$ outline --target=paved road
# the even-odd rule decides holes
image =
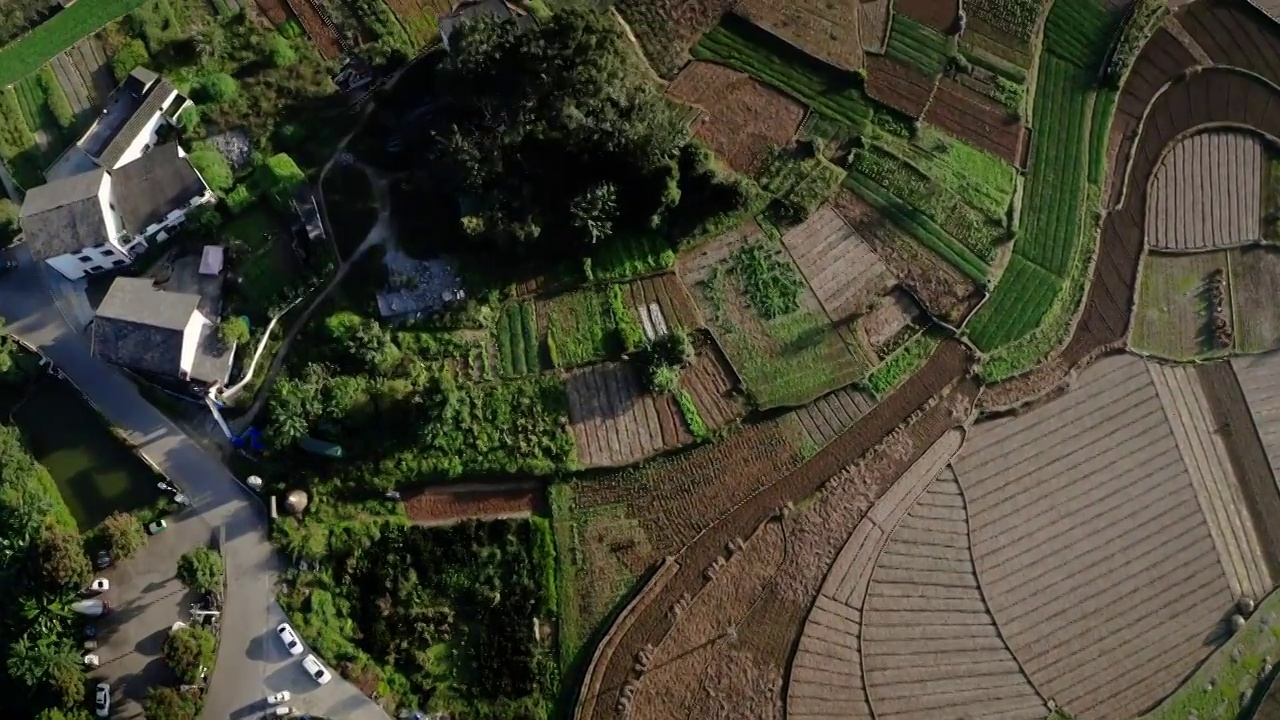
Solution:
[[[313,685],[297,663],[289,660],[271,631],[285,616],[273,598],[280,562],[266,536],[267,519],[261,505],[220,462],[205,453],[163,415],[143,399],[132,384],[109,365],[91,356],[86,340],[73,331],[55,305],[38,266],[23,246],[10,251],[21,265],[0,279],[0,317],[7,319],[7,331],[39,349],[63,371],[116,426],[126,431],[141,453],[178,484],[209,528],[224,527],[228,590],[224,608],[221,645],[203,716],[206,720],[239,719],[260,716],[266,694],[288,688],[304,710],[350,720],[386,720],[387,715],[340,676],[321,689]]]

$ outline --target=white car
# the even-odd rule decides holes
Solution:
[[[287,623],[282,623],[276,628],[276,632],[292,657],[299,655],[304,651],[304,647],[300,639],[291,626]]]
[[[292,708],[285,706],[279,706],[268,712],[267,717],[288,717],[292,716],[293,712]]]
[[[100,718],[107,718],[110,713],[111,695],[109,683],[98,683],[95,688],[94,702],[95,710],[95,715]]]
[[[286,690],[285,691],[281,691],[272,695],[267,698],[267,703],[270,705],[280,705],[287,702],[291,699],[291,693]]]
[[[333,678],[329,672],[313,654],[309,654],[302,660],[302,665],[307,672],[318,684],[323,685],[329,682]]]

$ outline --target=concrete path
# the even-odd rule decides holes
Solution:
[[[161,413],[143,399],[134,386],[109,365],[91,356],[86,341],[72,330],[56,304],[38,266],[24,246],[12,251],[21,265],[0,278],[0,316],[7,319],[6,331],[42,351],[102,412],[112,424],[124,430],[139,451],[192,498],[199,520],[209,525],[209,532],[220,526],[225,527],[228,592],[225,601],[221,646],[203,717],[213,720],[249,718],[263,711],[263,698],[279,689],[297,690],[297,705],[318,714],[354,720],[385,720],[386,714],[339,676],[322,688],[314,687],[297,662],[288,659],[272,630],[285,617],[274,598],[280,562],[266,536],[267,521],[261,505],[218,461],[206,454]]]

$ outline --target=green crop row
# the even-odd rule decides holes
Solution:
[[[813,59],[747,22],[729,14],[717,26],[703,35],[690,52],[697,59],[719,63],[748,74],[802,101],[816,112],[844,125],[859,130],[869,122],[873,114],[872,102],[862,93],[860,81],[856,75],[839,71]]]
[[[611,242],[603,244],[598,251],[584,261],[584,274],[588,281],[606,281],[625,280],[670,269],[676,261],[676,254],[669,243],[659,234],[648,235],[634,235],[616,238]]]
[[[1088,183],[1101,186],[1106,171],[1108,147],[1110,138],[1109,129],[1113,116],[1118,97],[1118,90],[1105,89],[1098,92],[1095,99],[1090,128],[1090,147],[1088,173]]]
[[[862,383],[865,389],[877,399],[882,399],[918,370],[926,363],[940,343],[939,338],[927,331],[919,333],[905,343],[882,363],[869,373]]]
[[[632,352],[645,344],[645,337],[643,329],[634,312],[626,305],[623,295],[623,286],[614,284],[609,287],[609,308],[611,316],[611,323],[618,333],[624,352]]]
[[[91,0],[87,2],[78,2],[62,10],[21,38],[0,50],[0,85],[10,85],[33,73],[58,54],[64,51],[81,39],[142,5],[145,0]]]
[[[596,290],[587,289],[561,295],[547,302],[545,307],[547,340],[549,348],[554,348],[552,361],[556,367],[576,367],[603,359],[608,353],[607,343],[612,325],[611,317],[605,314],[604,300]]]
[[[993,349],[1022,337],[1035,329],[1048,312],[1062,286],[1061,279],[1026,261],[1015,251],[995,290],[968,327],[968,334],[973,343],[985,351]]]
[[[949,54],[947,38],[931,28],[903,15],[895,13],[892,21],[890,34],[885,51],[886,55],[918,70],[927,76],[933,77],[942,73],[946,66]]]
[[[779,244],[775,242],[762,241],[746,245],[733,254],[733,269],[751,305],[764,320],[773,320],[792,313],[799,309],[799,294],[803,286],[803,282],[791,261],[785,255]]]
[[[995,28],[1024,41],[1028,41],[1032,38],[1043,0],[971,0],[965,4],[966,9],[976,18]]]
[[[46,64],[39,70],[39,81],[56,124],[62,129],[64,136],[70,139],[76,128],[76,117],[65,92],[58,81],[52,68]]]
[[[857,194],[892,222],[980,285],[986,286],[989,266],[964,245],[953,238],[917,209],[905,204],[896,198],[881,185],[856,170],[850,170],[843,185]]]
[[[693,398],[688,391],[681,389],[676,394],[677,403],[691,434],[697,442],[705,440],[711,435],[705,422],[700,416]]]
[[[540,371],[539,352],[534,306],[532,302],[509,303],[503,307],[498,321],[498,344],[500,364],[504,377],[517,377]]]
[[[768,193],[790,204],[805,215],[811,214],[823,200],[827,198],[844,177],[845,171],[820,156],[798,157],[797,153],[784,149],[778,149],[766,161],[759,175],[759,185]]]
[[[0,95],[0,154],[14,179],[23,188],[31,188],[43,183],[42,171],[43,163],[42,153],[25,121],[14,87],[4,87]]]
[[[1098,69],[1105,58],[1115,27],[1121,17],[1107,8],[1104,0],[1055,0],[1046,20],[1044,32],[1045,51],[1092,73]]]
[[[1018,66],[1000,57],[977,45],[967,44],[963,38],[961,44],[963,56],[973,65],[986,70],[998,76],[1020,84],[1025,84],[1027,77],[1026,69]]]
[[[986,264],[996,259],[996,246],[1005,232],[1002,228],[965,203],[941,183],[932,181],[917,168],[891,153],[874,146],[854,152],[853,167],[882,186],[890,193],[905,204],[916,208],[932,219],[946,232],[969,248]]]

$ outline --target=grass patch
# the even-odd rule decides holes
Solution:
[[[81,39],[142,5],[145,0],[93,0],[89,2],[78,2],[63,10],[35,28],[20,39],[0,49],[0,85],[9,85],[34,72],[58,54],[64,51]]]
[[[882,399],[894,390],[925,365],[941,341],[935,334],[926,330],[919,333],[905,343],[865,377],[862,383],[865,389],[878,399]]]
[[[588,289],[560,295],[547,301],[543,309],[546,326],[546,338],[553,365],[558,368],[569,368],[584,365],[604,359],[609,355],[608,341],[612,323],[612,311],[606,308],[603,297],[598,291]]]
[[[745,245],[733,255],[733,269],[741,284],[750,303],[764,320],[773,320],[800,310],[798,297],[803,283],[793,265],[783,257],[783,251],[771,243],[759,242]]]
[[[918,70],[928,77],[933,77],[941,74],[945,68],[949,58],[948,39],[935,30],[899,13],[895,13],[892,19],[891,30],[884,53],[889,57]]]
[[[614,237],[584,261],[584,274],[588,281],[620,281],[664,271],[674,266],[676,259],[676,253],[667,241],[658,234]]]

